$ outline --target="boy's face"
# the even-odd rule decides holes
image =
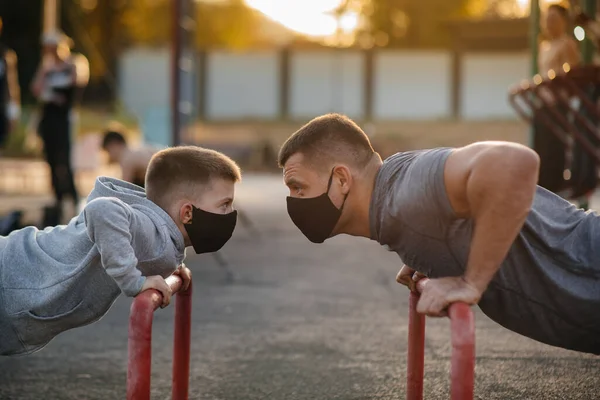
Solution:
[[[213,179],[207,189],[202,193],[201,197],[194,202],[194,206],[208,212],[219,214],[227,214],[233,211],[233,205],[235,190],[235,184],[234,182],[222,179]]]
[[[226,236],[221,246],[228,240],[235,226],[235,214],[231,215],[234,211],[233,204],[235,192],[235,183],[231,181],[222,179],[213,179],[196,199],[184,202],[179,209],[180,228],[183,235],[186,246],[194,245],[197,253],[204,252],[198,248],[205,243],[200,242],[211,241],[222,236]],[[195,231],[198,235],[198,229],[205,230],[196,237],[198,243],[194,243],[194,237],[190,237],[190,231]],[[207,220],[206,213],[221,215],[225,217],[217,217],[218,221],[211,217]],[[197,209],[194,217],[194,207],[203,211],[204,215],[197,214]],[[228,230],[228,225],[231,231],[221,232],[223,230]],[[202,218],[195,222],[194,218]],[[227,218],[225,214],[230,214]],[[230,221],[231,216],[234,221]],[[234,224],[229,226],[231,222]]]

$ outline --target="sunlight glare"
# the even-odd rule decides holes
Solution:
[[[334,35],[337,29],[337,22],[335,17],[331,12],[342,3],[342,0],[245,0],[247,5],[259,11],[268,17],[290,29],[309,36],[322,37]],[[353,13],[349,13],[340,18],[340,28],[345,32],[350,32],[357,28],[359,18],[357,14]]]

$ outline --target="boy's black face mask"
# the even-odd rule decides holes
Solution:
[[[288,213],[293,222],[308,239],[314,243],[323,243],[326,239],[330,237],[341,215],[347,197],[347,193],[339,210],[330,199],[328,194],[331,186],[333,174],[333,169],[329,179],[326,192],[319,196],[312,198],[299,198],[287,197],[287,207]]]
[[[218,214],[207,212],[193,206],[192,221],[188,224],[184,224],[192,245],[197,254],[215,252],[221,249],[228,241],[231,238],[237,222],[237,210],[227,214]]]

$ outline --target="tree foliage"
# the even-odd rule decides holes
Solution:
[[[257,13],[247,7],[242,0],[227,0],[216,2],[197,2],[193,0],[189,0],[191,14],[184,18],[184,23],[189,29],[196,47],[205,48],[215,47],[240,48],[251,46],[259,40],[256,33],[258,31],[260,22]],[[151,45],[158,45],[165,44],[170,40],[172,19],[172,0],[128,0],[125,8],[120,17],[120,22],[124,33],[131,43]]]
[[[424,0],[420,1],[408,0],[353,0],[360,1],[360,11],[364,19],[365,23],[358,34],[358,40],[378,46],[385,46],[417,48],[440,47],[448,46],[450,38],[447,29],[447,22],[452,20],[486,18],[509,18],[522,17],[527,13],[517,0]]]
[[[395,47],[442,47],[448,45],[448,35],[445,24],[450,19],[467,16],[467,8],[469,0],[431,0],[423,1],[401,0],[363,0],[361,12],[365,20],[363,28],[359,34],[359,40],[371,40],[375,45],[382,46],[388,45]]]

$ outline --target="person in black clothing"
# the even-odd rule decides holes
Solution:
[[[77,71],[70,54],[70,39],[60,33],[50,33],[43,37],[44,56],[31,87],[33,93],[39,100],[42,106],[41,117],[38,128],[38,133],[43,140],[45,156],[51,170],[52,185],[55,193],[56,209],[61,210],[65,196],[70,196],[76,206],[79,199],[74,180],[74,176],[71,164],[71,114],[77,90]]]
[[[14,128],[20,116],[20,89],[18,81],[17,62],[17,57],[15,52],[0,42],[0,149],[3,148],[10,133]],[[0,34],[2,30],[2,20],[0,17]]]

